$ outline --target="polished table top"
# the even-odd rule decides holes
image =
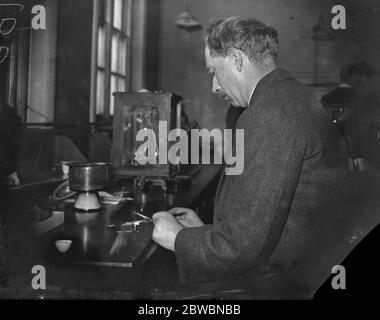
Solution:
[[[145,221],[134,215],[135,206],[133,201],[126,201],[116,205],[105,205],[101,210],[93,212],[83,212],[76,210],[71,206],[65,210],[64,217],[64,224],[44,237],[50,240],[49,257],[52,261],[56,260],[61,261],[63,255],[66,262],[72,262],[82,264],[116,267],[121,267],[132,268],[136,262],[142,259],[146,259],[145,254],[151,252],[155,247],[151,240],[151,236],[153,227],[152,223]],[[55,240],[64,239],[71,240],[72,244],[67,252],[63,254],[58,251],[55,247]]]
[[[30,224],[25,213],[27,208],[40,203],[42,199],[46,200],[60,181],[52,185],[44,184],[34,187],[19,188],[10,194],[12,205],[7,212],[6,227],[7,240],[5,244],[10,255],[9,268],[11,272],[10,288],[6,289],[0,288],[0,298],[34,298],[42,293],[47,298],[98,299],[137,298],[152,299],[193,297],[216,298],[214,288],[207,285],[195,287],[183,285],[178,282],[175,258],[173,253],[155,245],[150,239],[152,225],[148,223],[141,224],[136,232],[127,232],[118,237],[117,230],[106,228],[109,224],[118,225],[123,222],[133,220],[134,203],[127,201],[115,206],[105,206],[102,211],[84,214],[72,210],[72,204],[67,204],[65,211],[65,224],[40,237],[33,236],[30,232]],[[344,248],[336,248],[343,257],[337,257],[340,262],[379,221],[380,199],[378,192],[380,185],[380,169],[362,172],[352,172],[350,180],[351,192],[347,214],[351,225],[347,230],[347,241]],[[194,177],[190,188],[181,190],[167,197],[165,202],[159,192],[155,196],[152,192],[147,195],[143,213],[150,217],[154,211],[173,206],[182,206],[194,208],[202,202],[201,197],[209,197],[211,191],[208,187],[217,181],[219,169],[211,166],[202,166],[200,172]],[[42,265],[46,268],[47,290],[41,292],[31,289],[32,269],[36,265]],[[61,254],[55,249],[54,240],[63,237],[69,237],[74,241],[68,253]],[[231,299],[250,298],[251,294],[234,292]],[[106,263],[89,265],[88,262],[100,262]],[[198,292],[207,292],[200,296]],[[224,291],[222,298],[227,298]]]
[[[10,250],[12,264],[10,268],[13,274],[12,286],[19,288],[30,287],[32,266],[43,265],[46,269],[48,287],[53,290],[66,290],[65,298],[68,290],[81,290],[133,293],[133,297],[140,296],[145,296],[151,292],[152,277],[160,278],[153,286],[166,281],[161,279],[161,272],[175,272],[175,258],[173,253],[159,247],[151,240],[153,224],[133,214],[137,208],[136,202],[127,198],[116,205],[103,205],[102,210],[91,212],[82,212],[74,209],[72,201],[64,204],[64,223],[58,227],[38,237],[32,234],[25,218],[25,210],[38,202],[37,199],[46,198],[51,192],[52,187],[48,188],[44,183],[46,189],[45,193],[39,188],[21,188],[14,190],[11,197],[18,204],[13,204],[7,217],[7,246]],[[162,190],[155,188],[144,194],[143,214],[149,217],[155,212],[175,206],[181,206],[195,208],[208,193],[213,191],[207,190],[211,186],[215,189],[221,166],[202,166],[199,171],[193,178],[190,186],[167,192],[165,196]],[[72,245],[66,253],[59,252],[55,246],[55,240],[64,239],[72,240]],[[150,259],[150,263],[144,263],[154,254],[158,256]],[[135,228],[130,222],[137,221]],[[53,189],[60,183],[56,182]]]

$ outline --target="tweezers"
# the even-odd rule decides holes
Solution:
[[[153,222],[153,219],[150,218],[140,213],[136,212],[134,213],[137,215],[138,215],[143,218],[147,220],[148,221]],[[181,212],[171,214],[174,216],[180,216],[186,213],[185,211]]]

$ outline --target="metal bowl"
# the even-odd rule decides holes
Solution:
[[[107,163],[101,162],[92,163],[88,162],[74,162],[69,164],[69,189],[73,191],[86,192],[97,191],[105,189],[108,181],[109,173],[109,166]]]

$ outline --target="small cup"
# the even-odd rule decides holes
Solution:
[[[56,247],[59,252],[64,253],[68,251],[72,243],[72,240],[56,240],[55,243]]]

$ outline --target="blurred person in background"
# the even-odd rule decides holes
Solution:
[[[15,109],[3,102],[0,102],[0,168],[1,182],[2,186],[16,186],[20,184],[20,181],[17,172],[16,168],[17,164],[18,146],[19,135],[18,132],[18,126],[21,121],[16,112]]]
[[[372,65],[366,62],[357,62],[343,65],[340,71],[340,85],[322,97],[321,102],[326,107],[345,142],[348,154],[348,167],[351,171],[355,168],[361,171],[368,165],[368,161],[374,160],[375,156],[374,154],[373,141],[374,136],[372,130],[377,117],[379,104],[375,96],[368,93],[368,88],[365,82],[377,72]]]

